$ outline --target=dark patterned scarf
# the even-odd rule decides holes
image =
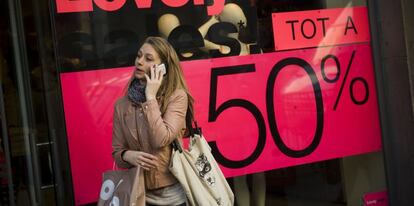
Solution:
[[[128,97],[133,103],[137,104],[142,103],[146,101],[145,90],[146,85],[141,83],[138,79],[134,78],[134,79],[131,83],[128,89]]]

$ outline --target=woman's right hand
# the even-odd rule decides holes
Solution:
[[[158,158],[155,156],[151,154],[140,151],[127,150],[123,155],[123,159],[129,163],[135,166],[141,166],[143,169],[148,170],[156,168],[158,165]]]

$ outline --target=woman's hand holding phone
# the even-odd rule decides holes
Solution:
[[[146,81],[146,86],[145,93],[147,101],[151,100],[156,98],[156,95],[159,88],[163,79],[162,69],[156,65],[153,65],[150,69],[150,75],[149,77],[146,73],[145,75]]]

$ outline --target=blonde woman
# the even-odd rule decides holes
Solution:
[[[183,189],[168,169],[172,150],[171,144],[173,140],[182,137],[186,129],[186,125],[191,125],[193,114],[193,99],[189,93],[177,55],[174,49],[165,39],[158,37],[148,37],[138,51],[135,63],[135,67],[131,79],[128,83],[125,95],[118,100],[115,105],[112,144],[113,150],[112,154],[117,165],[122,168],[128,168],[139,166],[144,169],[144,178],[138,184],[145,184],[145,203],[137,202],[137,206],[166,205],[186,205],[186,197]],[[166,68],[166,74],[157,66],[163,63]]]

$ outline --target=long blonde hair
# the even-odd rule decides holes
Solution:
[[[167,108],[167,101],[169,97],[173,94],[175,90],[179,89],[183,89],[186,93],[188,98],[188,105],[186,115],[186,122],[187,130],[191,128],[191,125],[194,118],[194,107],[193,109],[194,100],[189,92],[183,73],[179,60],[177,53],[168,41],[160,37],[153,37],[151,36],[146,38],[143,44],[147,43],[147,44],[151,45],[158,54],[160,58],[161,62],[165,64],[167,68],[167,73],[164,77],[160,87],[157,93],[157,98],[160,104],[160,109],[163,114]],[[133,75],[128,83],[127,87],[128,89],[132,81],[135,76]]]

